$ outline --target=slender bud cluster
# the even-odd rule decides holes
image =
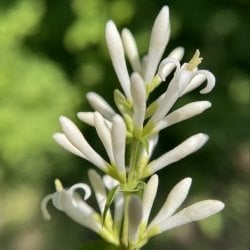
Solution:
[[[163,168],[176,162],[199,150],[208,141],[208,135],[201,133],[194,135],[164,154],[152,159],[152,154],[157,144],[160,131],[172,125],[200,114],[211,106],[210,101],[198,101],[187,104],[177,109],[173,110],[175,104],[179,98],[197,88],[206,81],[206,85],[199,93],[205,94],[211,91],[215,84],[215,78],[210,71],[197,69],[202,60],[198,49],[187,63],[180,64],[185,51],[181,46],[173,50],[166,58],[162,58],[169,40],[170,33],[169,10],[165,5],[156,18],[151,33],[148,53],[141,60],[134,37],[128,29],[122,29],[121,36],[113,21],[107,21],[105,34],[108,49],[114,69],[121,86],[122,91],[115,89],[114,94],[116,109],[112,108],[99,94],[93,92],[87,93],[87,98],[94,112],[80,112],[76,115],[83,122],[95,128],[96,133],[106,152],[107,157],[101,155],[91,146],[77,126],[68,118],[62,116],[59,120],[63,131],[54,134],[55,141],[68,151],[90,162],[105,174],[102,178],[94,169],[88,172],[89,180],[99,207],[99,211],[95,211],[86,201],[92,193],[89,185],[82,183],[76,184],[65,190],[57,179],[56,184],[56,192],[45,197],[42,202],[42,209],[45,219],[51,219],[46,206],[50,199],[54,206],[82,225],[89,228],[111,243],[132,250],[141,248],[153,236],[181,225],[206,218],[222,210],[224,206],[222,202],[214,200],[207,200],[196,203],[180,211],[176,212],[185,200],[191,185],[191,178],[186,178],[179,182],[170,192],[164,204],[155,217],[149,222],[150,213],[154,203],[158,187],[158,177],[155,173]],[[165,91],[157,98],[151,102],[149,98],[151,94],[160,85],[166,86]],[[85,193],[84,200],[75,190],[82,189]],[[126,57],[130,64],[133,72],[128,71]],[[168,84],[165,82],[172,72],[172,78]],[[147,182],[146,177],[150,177]]]

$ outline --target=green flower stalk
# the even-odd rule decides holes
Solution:
[[[156,216],[149,223],[149,218],[158,187],[158,177],[155,173],[165,167],[199,150],[208,141],[208,135],[201,133],[191,136],[171,150],[152,160],[152,155],[159,139],[160,131],[172,125],[200,114],[211,106],[210,101],[198,101],[187,104],[182,107],[172,111],[174,105],[180,97],[199,87],[206,81],[206,85],[199,93],[205,94],[211,91],[215,84],[215,78],[210,71],[197,69],[202,60],[198,49],[188,63],[180,63],[184,53],[184,49],[180,47],[173,50],[166,58],[162,59],[170,34],[169,9],[165,5],[156,18],[151,34],[148,54],[140,59],[136,43],[132,33],[127,29],[122,29],[121,36],[113,21],[107,21],[105,36],[112,63],[116,74],[121,86],[122,91],[115,89],[114,95],[117,111],[110,106],[99,94],[93,92],[87,93],[87,98],[94,112],[79,112],[77,115],[80,120],[95,128],[98,136],[107,154],[107,159],[94,150],[74,123],[69,119],[63,116],[59,119],[62,131],[53,135],[56,142],[68,151],[90,162],[105,174],[102,178],[95,170],[89,170],[89,180],[99,207],[99,212],[87,205],[87,200],[91,193],[91,189],[87,184],[79,183],[66,190],[57,179],[56,184],[56,192],[45,197],[42,203],[42,209],[45,219],[51,219],[46,207],[49,200],[53,202],[54,206],[82,225],[88,227],[109,242],[124,249],[134,250],[139,249],[146,244],[151,237],[181,225],[206,218],[222,210],[224,206],[222,202],[214,200],[207,200],[196,203],[180,211],[177,211],[187,196],[191,183],[191,178],[186,178],[179,182],[171,191],[167,197],[166,201]],[[173,76],[163,93],[150,104],[148,100],[151,94],[159,85],[164,84],[166,79],[173,72]],[[77,193],[76,189],[83,189],[86,195],[83,200]],[[131,65],[133,72],[128,72],[125,55]]]

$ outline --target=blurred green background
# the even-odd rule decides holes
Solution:
[[[58,117],[62,114],[71,118],[81,127],[88,138],[96,138],[93,130],[77,121],[75,112],[90,110],[84,94],[89,91],[96,91],[112,103],[113,88],[120,87],[111,65],[104,39],[104,28],[107,20],[113,19],[119,27],[128,27],[134,33],[142,55],[146,53],[150,32],[154,19],[162,6],[166,4],[170,6],[172,34],[166,53],[178,46],[184,46],[186,50],[184,59],[189,60],[195,49],[199,48],[204,59],[201,68],[209,69],[216,75],[217,85],[209,95],[201,96],[197,91],[184,97],[177,105],[193,101],[207,99],[213,103],[213,107],[202,115],[174,126],[163,132],[156,154],[163,153],[193,134],[200,132],[208,133],[210,137],[208,144],[197,153],[159,172],[161,194],[158,194],[155,210],[162,204],[171,187],[185,176],[193,177],[193,183],[187,204],[203,199],[213,198],[225,201],[226,207],[223,212],[200,223],[194,223],[165,233],[152,239],[144,249],[161,249],[210,250],[214,249],[241,250],[249,250],[249,84],[250,80],[249,25],[249,14],[250,4],[248,0],[192,0],[188,1],[102,0],[0,0],[0,250],[70,250],[79,249],[85,242],[97,239],[96,235],[75,223],[58,211],[49,206],[53,219],[49,222],[43,220],[40,210],[40,202],[43,196],[54,191],[53,181],[57,176],[67,185],[86,180],[86,172],[90,165],[60,148],[51,138],[52,133],[59,130]],[[98,139],[90,142],[98,147]]]

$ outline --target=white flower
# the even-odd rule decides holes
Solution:
[[[58,179],[55,182],[56,192],[48,195],[42,200],[41,205],[42,212],[45,219],[50,220],[51,217],[47,209],[47,204],[51,199],[54,206],[59,210],[63,212],[76,222],[92,230],[108,241],[115,245],[119,245],[119,240],[117,234],[113,228],[113,221],[109,210],[104,224],[102,226],[101,214],[103,211],[106,200],[106,190],[101,178],[93,169],[89,173],[89,178],[94,190],[95,195],[100,209],[100,213],[96,212],[92,207],[88,205],[86,201],[91,195],[91,189],[87,184],[83,183],[79,183],[72,186],[68,189],[64,189],[61,183]],[[85,193],[83,200],[76,192],[77,189],[83,190]]]

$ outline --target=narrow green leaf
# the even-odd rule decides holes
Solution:
[[[102,226],[104,225],[108,209],[109,209],[112,203],[115,196],[120,189],[120,185],[116,185],[118,186],[113,187],[108,194],[104,209],[102,217]]]

